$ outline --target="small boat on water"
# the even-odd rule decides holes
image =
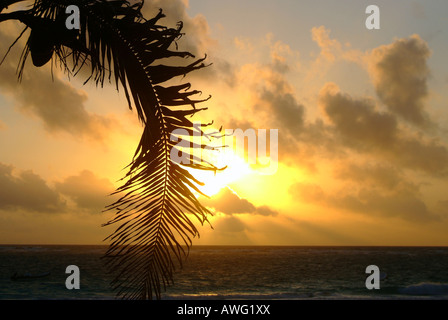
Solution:
[[[28,272],[27,272],[20,274],[16,272],[11,276],[11,280],[20,280],[33,279],[42,278],[47,276],[50,275],[50,272],[47,272],[32,274]]]

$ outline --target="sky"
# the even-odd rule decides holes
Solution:
[[[213,122],[216,127],[247,130],[278,130],[278,152],[278,167],[268,174],[233,152],[212,155],[218,164],[228,166],[227,170],[214,174],[196,173],[206,183],[202,190],[211,197],[199,199],[214,212],[209,225],[199,226],[200,238],[192,240],[196,245],[349,245],[448,246],[448,124],[448,66],[446,62],[448,22],[445,15],[448,5],[446,1],[315,1],[276,1],[145,0],[144,15],[151,18],[162,8],[167,16],[163,21],[170,27],[183,20],[185,36],[179,42],[179,48],[206,58],[213,65],[186,76],[193,88],[213,97],[202,105],[209,108],[195,116],[197,121]],[[38,69],[28,64],[20,84],[15,73],[22,46],[18,43],[0,67],[0,244],[104,244],[103,239],[113,230],[100,226],[112,217],[102,209],[114,200],[109,194],[118,187],[137,145],[142,129],[136,114],[128,109],[125,96],[112,85],[100,88],[79,78],[70,79],[55,67],[52,78],[50,65]],[[7,22],[0,26],[0,54],[1,58],[21,30],[19,24]],[[376,4],[380,11],[380,29],[366,29],[366,6]]]

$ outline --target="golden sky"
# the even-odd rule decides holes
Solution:
[[[197,121],[214,122],[217,128],[278,129],[278,170],[273,174],[265,174],[233,153],[215,155],[216,162],[229,167],[215,176],[202,173],[197,174],[207,185],[202,189],[212,198],[202,200],[215,214],[210,219],[213,229],[206,225],[199,228],[201,237],[192,244],[255,245],[448,245],[448,125],[448,66],[446,62],[448,21],[444,15],[448,10],[448,3],[437,1],[379,1],[381,30],[368,30],[365,26],[365,4],[359,1],[256,1],[154,0],[145,2],[144,13],[152,18],[161,6],[168,17],[162,21],[173,27],[178,20],[183,20],[186,35],[179,42],[180,50],[189,50],[201,58],[206,52],[211,66],[188,75],[188,81],[205,96],[212,95],[212,99],[202,105],[209,109],[197,115]],[[18,44],[0,67],[0,243],[29,244],[99,244],[113,230],[101,227],[111,216],[101,210],[113,201],[107,195],[118,187],[139,140],[141,127],[134,112],[128,110],[126,99],[113,85],[97,88],[92,84],[82,85],[84,78],[69,79],[57,68],[52,79],[50,65],[39,69],[28,64],[21,84],[15,73],[22,46]],[[0,53],[1,57],[21,30],[19,25],[7,22],[0,25]]]

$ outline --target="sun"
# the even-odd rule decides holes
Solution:
[[[226,169],[217,172],[198,170],[195,171],[194,176],[200,181],[205,184],[199,188],[203,193],[210,197],[218,193],[222,188],[227,186],[232,183],[235,183],[252,173],[253,171],[248,163],[243,159],[231,151],[229,152],[225,152],[216,155],[212,161],[212,162],[217,168],[226,167]]]

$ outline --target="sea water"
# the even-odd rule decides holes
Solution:
[[[161,297],[166,300],[191,299],[281,299],[287,300],[308,299],[448,299],[448,247],[322,247],[220,246],[193,246],[182,269],[177,269],[174,276],[174,284],[168,287]],[[106,246],[22,246],[6,245],[0,247],[0,299],[90,299],[115,299],[115,294],[110,286],[110,279],[101,257],[105,254]],[[383,276],[380,282],[380,289],[367,290],[366,285],[366,267],[370,265],[377,265]],[[80,271],[80,289],[67,290],[65,283],[68,276],[65,272],[68,265],[77,265]],[[48,276],[40,278],[13,281],[11,277],[15,272],[35,274],[50,272]]]

